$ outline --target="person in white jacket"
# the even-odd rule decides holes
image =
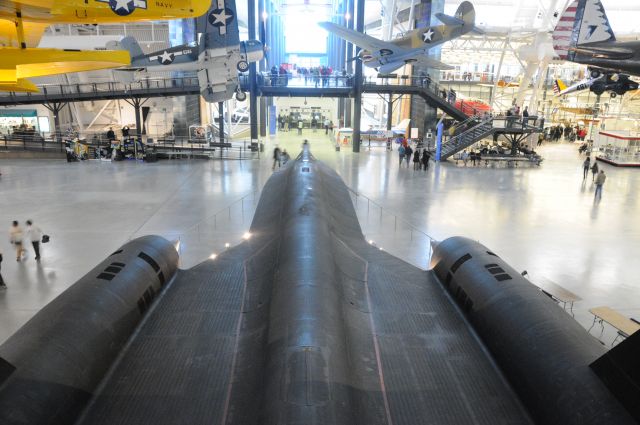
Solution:
[[[23,231],[18,222],[19,221],[13,221],[12,226],[10,229],[10,242],[14,245],[16,252],[16,260],[21,261],[22,256],[24,252],[23,245]]]
[[[35,260],[38,261],[40,260],[40,242],[42,238],[43,234],[41,229],[37,226],[33,224],[32,220],[27,220],[26,222],[27,226],[26,230],[32,244],[35,254]]]

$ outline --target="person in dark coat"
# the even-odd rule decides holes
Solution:
[[[414,170],[420,170],[421,166],[420,159],[420,153],[418,149],[416,149],[413,155],[413,158]]]
[[[426,148],[423,151],[421,159],[423,170],[427,171],[429,164],[430,154]]]
[[[0,290],[8,289],[2,277],[1,272],[0,275]],[[0,268],[3,258],[2,254],[0,251]]]

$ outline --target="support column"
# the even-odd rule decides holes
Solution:
[[[266,127],[267,121],[267,104],[266,97],[262,96],[259,103],[260,104],[259,113],[259,131],[260,137],[266,137],[267,135]]]
[[[389,94],[389,99],[387,103],[387,124],[386,129],[391,131],[392,127],[392,123],[393,105],[393,94]]]
[[[141,105],[140,98],[134,98],[133,101],[136,125],[136,143],[141,142],[142,129],[141,128],[141,115],[140,117],[141,109]],[[137,144],[136,147],[137,149]]]
[[[362,61],[357,60],[355,64],[354,87],[354,107],[353,128],[352,147],[353,152],[360,152],[361,133],[360,135],[362,100],[362,84],[363,76]],[[365,0],[357,0],[356,31],[364,34],[364,12]]]
[[[219,123],[219,135],[220,143],[224,143],[224,127],[225,129],[224,120],[224,102],[218,102],[218,111],[219,115],[218,119]]]
[[[257,77],[256,62],[251,62],[249,76],[250,84],[249,110],[250,114],[250,136],[252,141],[257,140],[258,139],[257,92],[257,83],[256,79]],[[248,26],[248,36],[250,40],[256,40],[256,2],[253,0],[247,0],[248,12],[248,18],[247,22]]]
[[[59,115],[62,109],[67,104],[64,102],[55,102],[51,103],[47,103],[43,105],[52,113],[54,121],[54,139],[56,143],[60,145],[62,152],[62,139],[61,137],[62,131],[60,127],[60,119]]]

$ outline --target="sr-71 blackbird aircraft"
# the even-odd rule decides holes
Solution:
[[[314,158],[306,144],[301,155],[274,173],[263,189],[247,240],[188,270],[178,270],[179,257],[172,243],[158,236],[145,236],[126,243],[44,308],[0,346],[0,422],[4,425],[30,424],[121,425],[217,424],[230,425],[467,425],[633,425],[639,417],[637,368],[640,345],[640,331],[608,351],[565,311],[490,249],[473,240],[455,236],[436,245],[429,270],[419,269],[365,241],[348,190],[336,172]]]
[[[560,58],[573,62],[588,65],[593,79],[604,73],[600,68],[636,75],[640,75],[640,41],[629,41],[625,42],[617,41],[602,4],[600,0],[574,0],[562,14],[552,36],[554,49]]]
[[[436,14],[437,18],[445,24],[417,29],[404,34],[402,38],[389,41],[383,41],[340,25],[330,22],[322,22],[317,25],[356,45],[362,49],[357,57],[367,66],[377,69],[381,74],[388,74],[402,66],[409,63],[417,62],[436,69],[452,69],[452,67],[429,56],[429,50],[446,42],[459,37],[471,31],[481,32],[475,25],[475,11],[473,5],[467,1],[463,1],[459,6],[454,16],[449,16],[442,13]]]
[[[117,70],[116,74],[136,72],[141,70],[154,71],[197,71],[201,94],[207,102],[219,102],[231,98],[235,92],[238,101],[246,99],[246,94],[241,91],[238,79],[238,71],[243,72],[248,71],[249,63],[261,60],[263,56],[263,47],[261,42],[254,40],[240,42],[235,0],[213,0],[210,9],[196,20],[196,32],[200,35],[197,43],[177,46],[148,54],[144,54],[134,37],[127,37],[120,41],[120,45],[131,53],[131,68],[124,70]]]
[[[49,25],[63,23],[109,23],[184,18],[198,16],[205,12],[209,5],[208,0],[171,0],[167,1],[151,0],[30,0],[26,1],[0,0],[0,71],[0,91],[37,91],[37,88],[28,78],[72,72],[86,71],[117,67],[128,64],[131,60],[125,51],[82,51],[58,49],[41,49],[37,47],[44,31]]]

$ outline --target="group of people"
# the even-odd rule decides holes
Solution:
[[[331,76],[335,77],[335,85],[337,88],[338,84],[339,76],[346,78],[347,74],[344,68],[339,75],[334,75],[334,69],[330,66],[322,66],[308,68],[302,67],[298,69],[298,74],[303,76],[305,84],[306,86],[309,82],[313,83],[316,88],[320,85],[323,87],[330,87]]]
[[[600,170],[596,160],[591,165],[591,158],[588,156],[583,163],[583,180],[586,180],[590,169],[592,173],[592,182],[596,184],[594,197],[599,200],[602,196],[602,192],[603,186],[606,180],[606,176],[604,170]]]
[[[271,86],[288,86],[289,75],[287,69],[281,64],[279,68],[273,65],[270,70],[271,82],[270,80]]]
[[[279,114],[277,117],[278,127],[279,130],[284,132],[291,131],[294,129],[298,129],[298,135],[302,135],[302,131],[304,127],[304,120],[299,116]],[[310,122],[310,128],[315,132],[319,129],[323,128],[325,130],[325,134],[333,133],[334,123],[329,118],[325,118],[323,122],[320,116],[313,115]]]
[[[273,163],[272,170],[275,170],[276,165],[277,165],[279,169],[282,165],[286,165],[286,164],[290,159],[290,157],[286,150],[287,149],[280,150],[280,148],[276,146],[274,149],[273,154]]]
[[[18,221],[13,221],[9,232],[10,236],[10,242],[14,247],[16,254],[16,261],[23,261],[26,257],[27,252],[24,246],[26,243],[30,242],[33,248],[35,255],[35,260],[40,261],[40,244],[44,239],[46,237],[38,226],[34,225],[32,220],[27,220],[25,230],[21,227]],[[6,289],[7,287],[0,272],[0,289]],[[0,251],[0,268],[3,258],[2,254]]]
[[[544,129],[544,138],[551,141],[556,142],[563,138],[568,141],[573,142],[577,140],[580,141],[584,141],[587,135],[587,129],[584,127],[568,125],[556,125]]]
[[[410,162],[413,162],[413,166],[414,170],[420,170],[422,169],[426,171],[428,168],[431,155],[425,147],[421,153],[419,148],[412,149],[409,143],[405,140],[400,144],[398,148],[399,160],[399,165],[401,168],[404,161],[408,169]]]

